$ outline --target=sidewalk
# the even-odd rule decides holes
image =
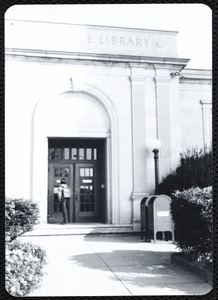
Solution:
[[[155,244],[142,242],[139,236],[104,236],[82,235],[75,235],[73,236],[48,236],[22,237],[21,241],[30,241],[41,246],[46,250],[48,263],[44,268],[47,274],[44,275],[41,287],[31,293],[29,296],[99,296],[164,295],[202,295],[207,293],[213,288],[198,278],[170,263],[170,254],[177,251],[175,245],[165,242],[159,242]]]

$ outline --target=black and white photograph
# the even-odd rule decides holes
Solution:
[[[212,11],[208,5],[200,4],[44,4],[16,5],[9,7],[4,16],[5,86],[5,290],[14,297],[159,296],[205,295],[213,290],[213,229],[212,108]]]

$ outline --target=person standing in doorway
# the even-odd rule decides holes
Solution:
[[[71,190],[69,186],[68,186],[65,178],[62,178],[61,181],[60,185],[58,189],[58,198],[61,203],[61,207],[63,215],[63,223],[60,224],[68,224],[68,212],[69,200],[71,196]]]

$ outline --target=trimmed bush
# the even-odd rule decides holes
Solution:
[[[195,148],[181,154],[180,155],[180,165],[173,172],[163,179],[161,183],[157,186],[157,194],[165,194],[170,196],[175,190],[179,190],[188,189],[192,187],[197,187],[204,188],[202,187],[212,186],[212,152],[211,148],[199,149]]]
[[[17,199],[6,199],[5,204],[5,225],[6,241],[11,241],[15,239],[15,238],[28,231],[32,230],[33,226],[38,223],[39,211],[37,204],[32,201],[33,200]]]
[[[42,268],[45,263],[45,251],[38,246],[33,245],[30,243],[23,243],[19,240],[15,240],[9,243],[6,243],[6,262],[5,266],[6,272],[5,276],[6,282],[6,288],[9,293],[13,296],[26,296],[34,289],[39,285],[43,274],[42,272]]]
[[[5,204],[5,222],[6,244],[5,275],[7,291],[13,296],[26,296],[39,285],[42,275],[43,275],[42,270],[45,263],[45,251],[38,246],[27,243],[22,243],[17,237],[28,231],[32,230],[34,225],[38,223],[39,210],[37,204],[30,200],[18,199],[6,199]]]
[[[192,260],[196,261],[200,261],[204,264],[209,265],[212,263],[212,194],[212,187],[207,187],[202,189],[200,188],[193,188],[183,191],[177,191],[173,194],[171,206],[171,212],[173,221],[175,225],[176,239],[178,247],[182,250],[184,254]]]

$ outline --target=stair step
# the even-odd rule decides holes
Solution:
[[[69,235],[85,235],[90,234],[94,235],[119,234],[138,234],[139,232],[132,229],[132,225],[122,225],[88,224],[62,224],[64,225],[58,224],[42,224],[35,226],[33,230],[25,233],[23,236],[46,236]]]

